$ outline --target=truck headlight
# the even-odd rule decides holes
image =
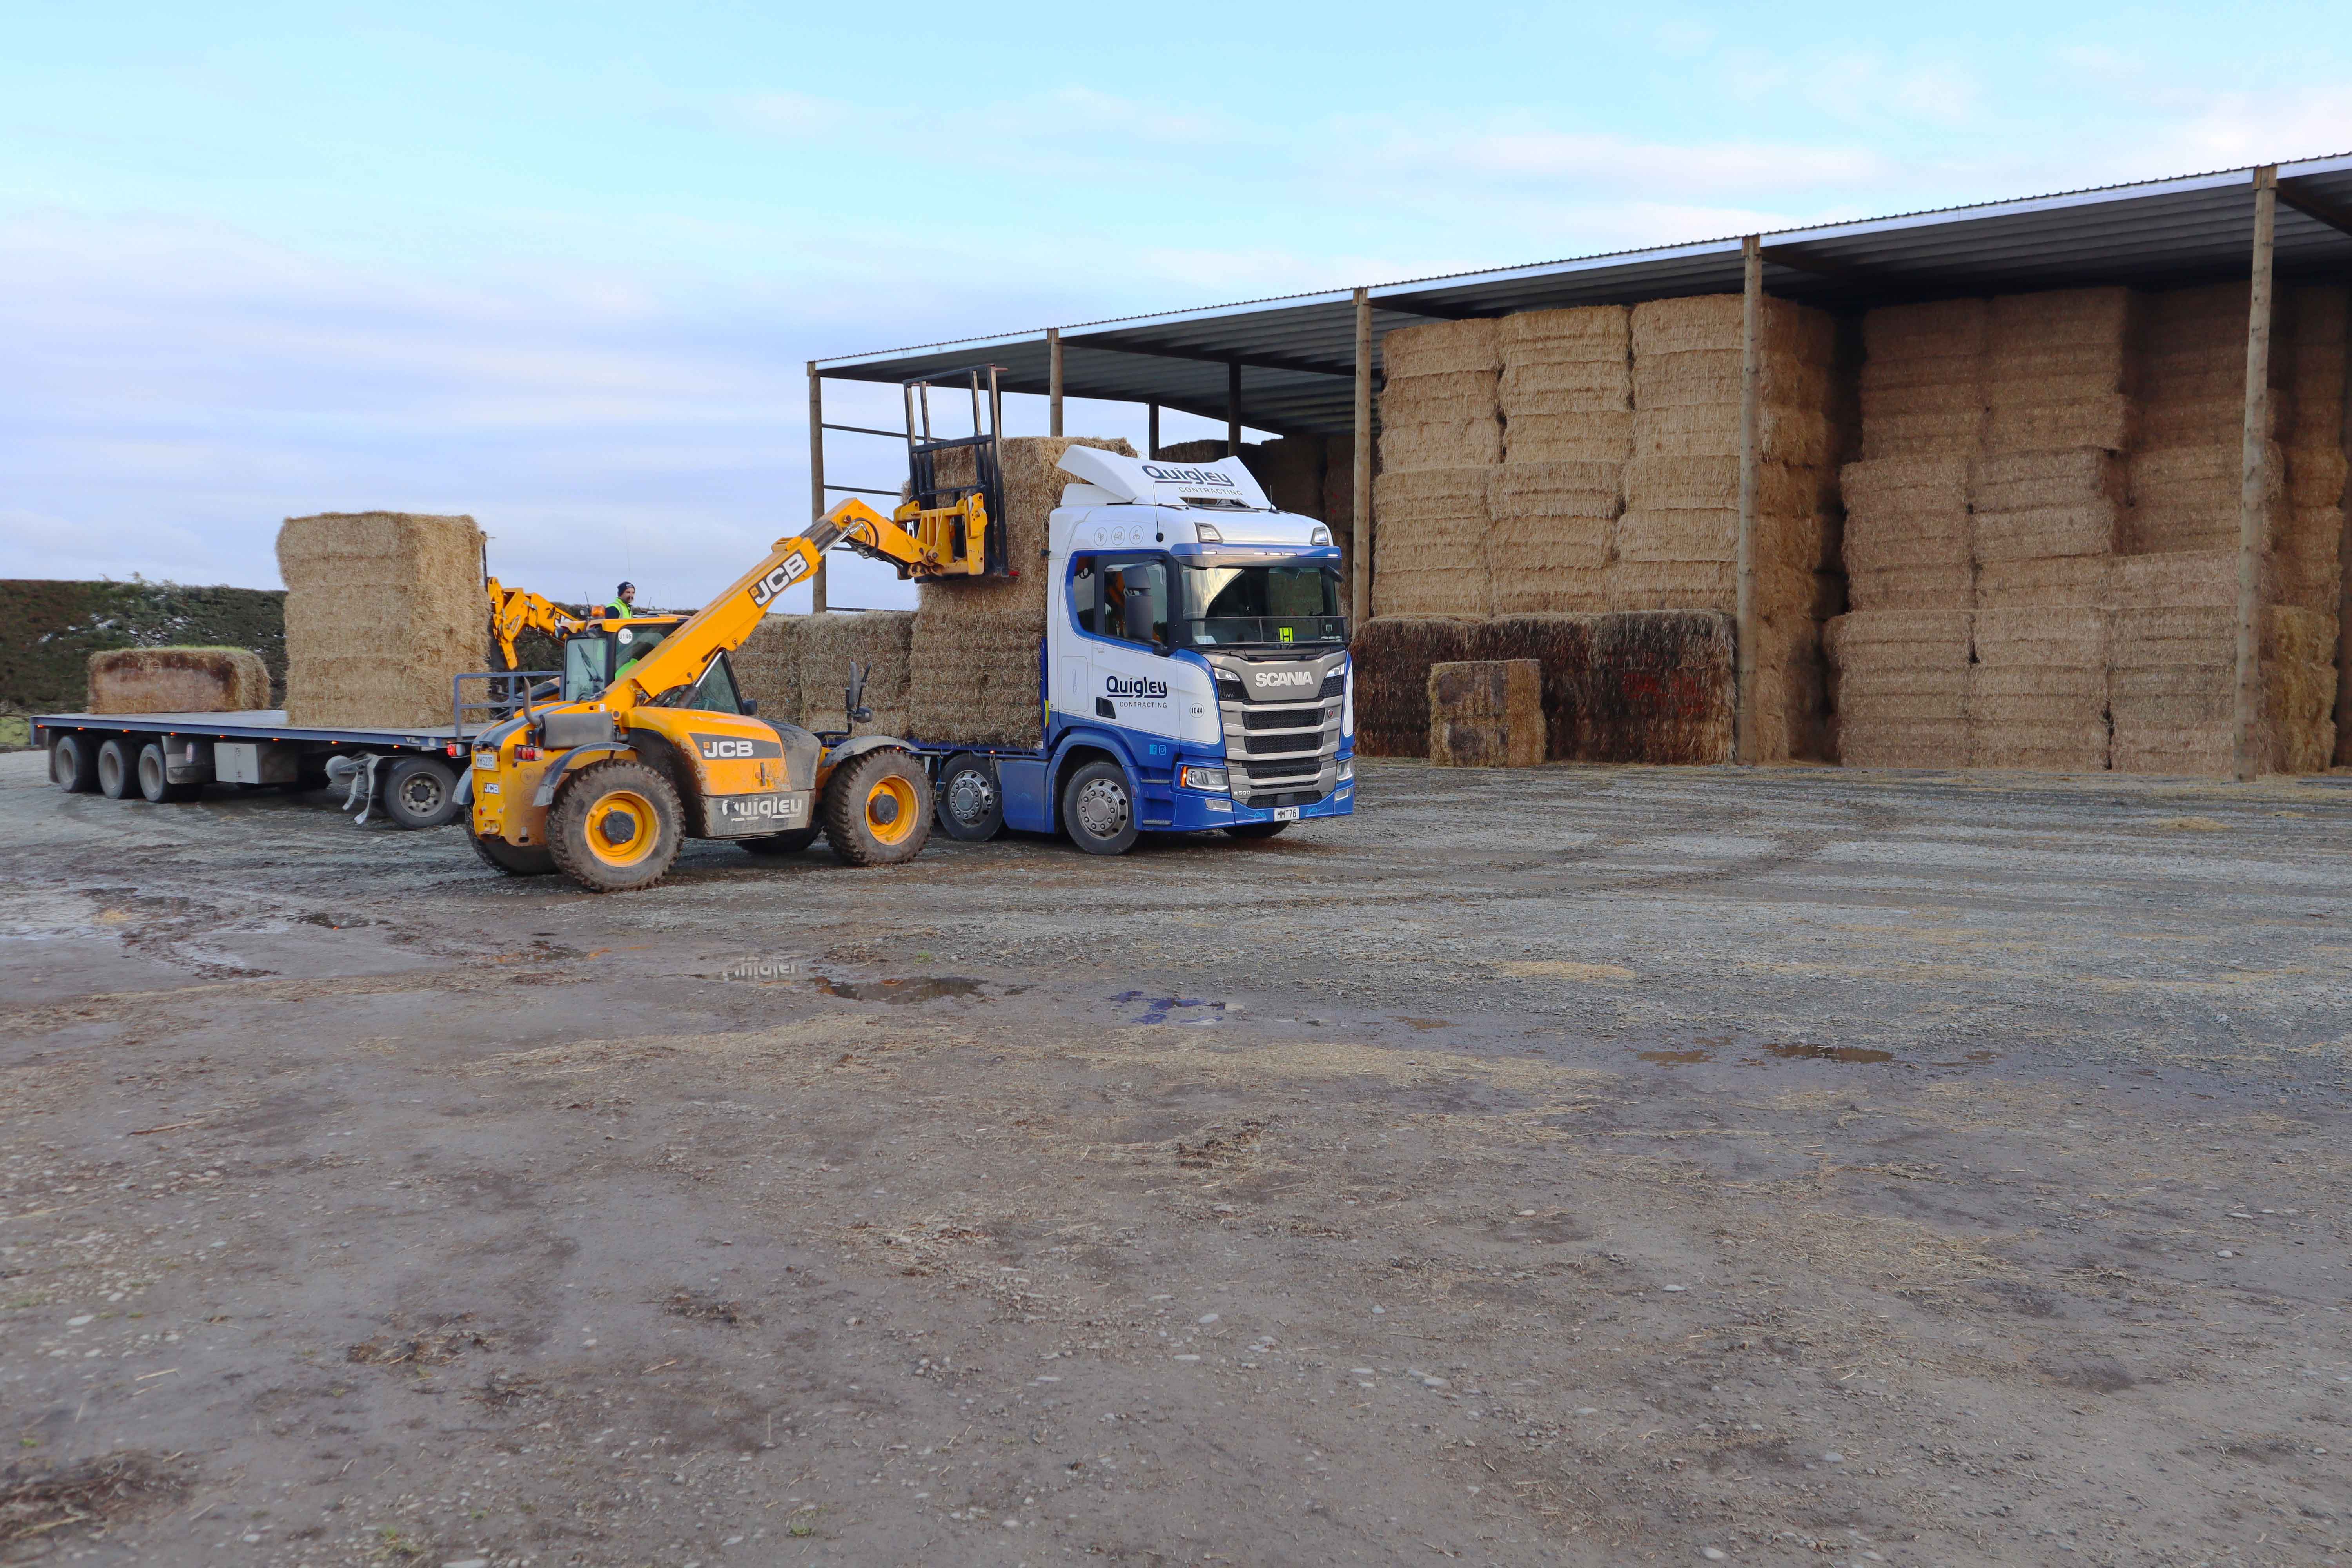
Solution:
[[[1186,765],[1180,770],[1179,783],[1181,787],[1205,792],[1223,793],[1229,791],[1228,771],[1223,767]]]
[[[1346,783],[1355,778],[1352,759],[1340,761],[1336,782]]]

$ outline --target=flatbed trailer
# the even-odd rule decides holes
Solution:
[[[421,727],[319,728],[290,725],[283,710],[120,714],[79,712],[37,714],[30,719],[34,742],[49,752],[51,781],[68,791],[163,803],[194,799],[207,784],[304,792],[345,786],[344,806],[364,823],[378,814],[406,828],[429,828],[456,819],[460,813],[470,739],[483,725],[466,723],[476,713],[490,718],[512,711],[530,685],[556,678],[557,671],[466,674],[458,681],[490,681],[491,700],[467,703],[454,696],[451,724]]]

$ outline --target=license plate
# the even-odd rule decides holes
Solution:
[[[1273,820],[1279,822],[1288,822],[1300,820],[1302,808],[1292,806],[1274,808],[1271,813]]]

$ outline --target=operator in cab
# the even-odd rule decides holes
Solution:
[[[599,613],[607,619],[625,619],[636,615],[634,603],[635,589],[634,583],[624,581],[617,585],[614,596]]]

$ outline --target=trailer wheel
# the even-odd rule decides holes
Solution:
[[[950,759],[941,770],[937,789],[939,823],[950,837],[965,842],[981,842],[996,837],[1003,828],[1002,793],[993,769],[982,758],[967,753]]]
[[[811,826],[765,837],[741,839],[735,841],[747,852],[761,858],[779,858],[802,853],[811,847],[822,830],[819,826]]]
[[[929,782],[919,762],[908,752],[881,749],[861,754],[834,771],[822,803],[823,826],[835,853],[845,864],[864,867],[901,864],[916,856],[927,842],[933,808]]]
[[[169,766],[163,747],[160,742],[150,742],[140,748],[136,764],[138,789],[142,797],[151,804],[183,802],[195,798],[202,791],[199,784],[186,782],[175,784],[169,779]]]
[[[99,746],[96,771],[100,792],[110,799],[120,800],[125,798],[136,785],[135,761],[125,738],[118,736],[107,739]]]
[[[386,812],[391,820],[402,828],[421,829],[438,827],[452,820],[458,811],[455,775],[451,769],[436,759],[410,755],[397,758],[389,768],[383,789]]]
[[[674,787],[663,774],[640,762],[616,759],[590,765],[571,776],[547,816],[547,838],[557,868],[585,889],[596,892],[637,890],[658,884],[674,864],[682,838],[682,809]]]
[[[1115,762],[1099,760],[1085,764],[1071,774],[1062,792],[1062,816],[1065,827],[1074,844],[1089,854],[1106,856],[1124,854],[1139,836],[1134,801],[1124,769]]]
[[[93,793],[98,787],[97,756],[95,748],[80,733],[58,733],[51,742],[50,771],[52,782],[68,793]]]
[[[506,875],[527,877],[551,874],[557,868],[551,852],[544,847],[514,845],[500,837],[477,835],[468,830],[466,836],[478,857],[487,865]]]
[[[1291,825],[1286,822],[1263,822],[1234,825],[1223,829],[1227,834],[1238,839],[1248,840],[1263,840],[1277,836]]]

